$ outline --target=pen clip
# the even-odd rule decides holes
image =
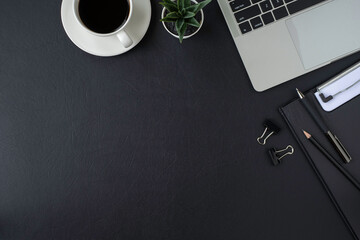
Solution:
[[[343,154],[345,154],[347,156],[348,160],[349,163],[352,159],[352,158],[345,148],[344,146],[340,141],[336,135],[334,135],[334,139],[335,138],[337,142],[340,146],[343,152]]]
[[[328,131],[327,134],[330,139],[334,145],[336,149],[341,156],[345,162],[345,163],[349,163],[350,162],[352,158],[351,157],[343,145],[337,137],[330,131]]]

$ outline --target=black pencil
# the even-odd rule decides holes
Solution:
[[[307,139],[319,150],[327,157],[330,161],[346,178],[359,190],[360,190],[360,183],[341,165],[338,162],[333,156],[329,154],[327,150],[310,134],[307,132],[303,130],[303,132]]]
[[[305,108],[314,121],[319,127],[323,133],[327,136],[330,142],[338,152],[339,154],[345,162],[345,163],[349,163],[350,162],[352,158],[351,157],[347,151],[344,146],[336,136],[330,130],[326,124],[322,119],[319,114],[311,105],[308,101],[304,94],[297,89],[296,90],[299,96],[300,100],[302,104]]]

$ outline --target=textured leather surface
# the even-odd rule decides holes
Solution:
[[[59,0],[16,1],[2,0],[0,4],[0,240],[54,239],[59,240],[120,239],[124,240],[243,239],[352,239],[288,130],[284,130],[275,137],[270,138],[268,147],[280,148],[293,143],[296,152],[278,167],[272,167],[265,148],[256,143],[256,138],[263,132],[262,123],[265,117],[274,119],[282,128],[286,127],[276,109],[295,96],[294,88],[309,89],[359,60],[359,53],[317,71],[263,93],[256,93],[252,88],[216,1],[205,9],[205,23],[202,30],[194,37],[181,45],[165,31],[159,21],[161,7],[152,0],[153,16],[148,33],[138,46],[126,54],[110,58],[95,57],[81,51],[68,39],[61,25]]]

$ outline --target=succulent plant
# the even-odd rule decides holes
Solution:
[[[162,0],[159,4],[166,8],[167,12],[166,16],[159,21],[166,22],[173,22],[179,37],[180,43],[182,43],[184,35],[188,27],[189,26],[193,26],[199,29],[200,24],[195,18],[199,11],[213,0],[205,0],[196,4],[192,3],[191,0],[174,0],[176,1],[168,0]]]

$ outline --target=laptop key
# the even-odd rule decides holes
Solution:
[[[272,22],[274,22],[274,18],[271,12],[267,12],[269,13],[266,13],[261,16],[264,23],[266,25]]]
[[[327,0],[300,0],[290,3],[287,5],[289,13],[292,14],[293,14],[300,11],[317,4],[323,2]]]
[[[263,26],[263,25],[262,21],[260,17],[258,17],[251,19],[250,22],[252,26],[252,27],[254,30]]]
[[[262,12],[266,12],[272,9],[272,6],[269,0],[267,0],[262,2],[261,1],[260,6],[262,10]]]
[[[276,20],[278,20],[287,16],[288,16],[288,13],[285,7],[280,7],[282,8],[275,9],[273,12],[274,15]]]
[[[275,8],[276,8],[283,5],[284,4],[283,0],[271,0],[274,7]]]
[[[263,0],[252,0],[253,5],[254,4],[259,2]]]
[[[230,1],[230,5],[231,7],[233,12],[235,12],[251,5],[251,4],[250,0],[236,0],[231,2]]]
[[[287,3],[294,1],[295,0],[284,0],[286,4]]]
[[[242,33],[244,34],[249,32],[252,31],[251,27],[248,21],[246,22],[245,22],[239,25],[239,27]]]
[[[258,5],[254,5],[241,11],[234,14],[236,19],[238,23],[242,22],[256,16],[261,14],[261,11]]]

